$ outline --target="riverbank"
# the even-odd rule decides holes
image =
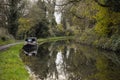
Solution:
[[[117,52],[120,52],[120,35],[116,34],[109,37],[107,36],[102,36],[96,33],[95,33],[94,29],[90,29],[85,32],[83,33],[82,34],[79,38],[78,40],[80,43],[92,46],[106,50]]]
[[[29,75],[26,69],[25,70],[25,66],[19,56],[20,50],[22,48],[22,44],[21,44],[11,47],[6,51],[1,51],[0,54],[0,80],[29,80]]]
[[[67,40],[74,39],[76,37],[74,36],[62,36],[60,37],[52,37],[46,38],[38,39],[38,43],[40,43],[43,42],[41,43],[47,42],[51,42],[61,40]]]

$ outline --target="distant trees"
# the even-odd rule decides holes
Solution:
[[[1,27],[3,27],[7,29],[9,33],[15,37],[16,37],[16,35],[18,28],[18,19],[19,19],[21,14],[21,10],[24,8],[24,4],[25,4],[23,0],[2,0],[0,3],[0,9],[1,13],[0,11],[1,23]]]
[[[49,33],[49,27],[48,29],[49,23],[49,19],[47,19],[47,13],[48,15],[47,11],[46,4],[44,0],[42,0],[44,1],[40,0],[34,4],[33,5],[29,11],[30,12],[28,17],[31,19],[31,24],[32,22],[31,27],[28,32],[28,36],[35,36],[39,38],[48,37]]]
[[[49,26],[47,19],[44,19],[40,22],[39,22],[33,26],[32,26],[28,32],[28,36],[36,36],[38,38],[45,38],[49,36],[50,36],[49,31],[48,24]]]
[[[9,33],[13,35],[15,38],[16,36],[16,35],[18,28],[18,20],[20,17],[21,13],[21,9],[24,8],[24,4],[23,4],[22,0],[8,0],[8,4],[10,5],[8,9],[8,29]]]
[[[46,9],[47,15],[46,14],[47,19],[49,22],[49,31],[51,35],[51,36],[55,36],[55,34],[53,30],[54,29],[56,25],[55,16],[54,17],[55,10],[56,0],[44,0],[45,2]]]
[[[56,27],[56,23],[54,14],[55,10],[55,6],[56,0],[38,0],[38,1],[30,5],[27,10],[28,11],[27,15],[23,16],[23,18],[29,20],[29,23],[31,24],[28,25],[29,27],[26,26],[26,28],[30,28],[25,30],[27,31],[24,31],[18,35],[21,35],[25,37],[24,35],[29,36],[35,36],[39,38],[42,37],[47,37],[51,35],[54,36],[54,34],[53,29],[55,25]],[[21,30],[22,28],[22,24],[20,24]],[[24,21],[23,23],[25,24]],[[20,30],[19,32],[21,32]]]
[[[89,12],[91,11],[90,6],[90,5],[93,5],[88,2],[90,1],[86,2],[88,1],[78,0],[64,0],[66,1],[61,1],[62,4],[58,5],[61,9],[62,8],[61,14],[62,12],[62,17],[61,21],[64,27],[64,29],[68,30],[72,30],[72,33],[75,33],[77,35],[78,33],[78,35],[84,31],[86,29],[84,28],[91,27],[90,23],[89,22],[95,21],[89,18],[90,17],[90,13]],[[89,5],[89,6],[87,5],[88,3]],[[89,13],[89,16],[88,14]]]

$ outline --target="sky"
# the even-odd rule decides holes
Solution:
[[[57,24],[60,24],[61,22],[61,14],[59,13],[60,14],[56,13],[54,14],[56,19]]]

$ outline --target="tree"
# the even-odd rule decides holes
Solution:
[[[8,4],[6,4],[5,0],[1,0],[0,3],[1,3],[0,6],[0,27],[8,28],[7,27],[7,23],[6,25],[7,21],[7,10]]]
[[[55,36],[55,32],[53,30],[55,27],[57,23],[56,23],[54,14],[55,12],[56,0],[46,0],[45,4],[47,13],[47,15],[46,15],[49,22],[49,30],[51,35],[54,36]]]
[[[15,38],[16,36],[16,35],[18,28],[18,24],[19,26],[18,21],[19,20],[21,13],[21,11],[24,7],[24,1],[22,0],[8,0],[9,7],[8,8],[8,17],[7,15],[8,23],[8,32],[14,36]]]
[[[97,4],[103,7],[107,7],[116,12],[120,12],[120,6],[119,8],[120,2],[120,0],[102,0],[104,1],[103,4],[101,0],[93,0],[97,3],[99,3]]]
[[[21,17],[19,20],[19,24],[18,28],[17,37],[19,39],[23,39],[27,37],[27,33],[30,29],[32,24],[31,23],[30,19],[28,18]]]
[[[86,28],[92,28],[93,26],[94,24],[95,26],[95,19],[93,17],[95,13],[95,12],[92,7],[93,3],[94,4],[92,0],[87,1],[89,0],[66,0],[64,1],[62,0],[63,3],[59,5],[59,4],[57,5],[61,8],[62,8],[61,14],[62,12],[62,19],[61,19],[63,26],[64,24],[64,29],[70,29],[74,32],[76,32],[74,33],[78,32],[80,33],[76,33],[79,34],[85,31]]]
[[[32,33],[34,34],[30,34],[33,36],[42,37],[47,37],[48,35],[50,36],[51,35],[54,36],[55,36],[55,34],[53,30],[56,25],[55,16],[54,17],[55,10],[55,6],[56,0],[38,0],[32,7],[30,10],[29,18],[31,18],[33,23],[33,25],[31,29],[32,30],[28,32]],[[51,34],[49,35],[49,32]],[[34,15],[35,14],[37,15]]]
[[[48,37],[49,33],[49,27],[48,29],[49,21],[47,18],[47,13],[46,9],[45,2],[41,0],[38,1],[34,3],[29,6],[29,5],[28,3],[29,8],[27,10],[27,14],[20,19],[25,20],[21,22],[23,23],[20,22],[19,30],[20,29],[19,31],[23,31],[21,32],[24,39],[26,35],[26,37],[29,36],[34,36],[38,38],[44,37]]]
[[[39,22],[33,26],[32,26],[28,32],[28,36],[36,36],[38,38],[45,38],[49,36],[50,36],[48,30],[49,30],[48,25],[47,21],[48,23],[47,19],[44,19],[40,22]]]

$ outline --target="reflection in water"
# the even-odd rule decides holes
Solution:
[[[39,79],[36,80],[120,80],[120,57],[114,53],[103,51],[102,51],[88,47],[84,46],[79,45],[81,44],[70,43],[68,42],[66,43],[62,41],[61,42],[53,43],[45,43],[39,46],[38,55],[34,57],[31,57],[25,56],[22,54],[21,53],[21,57],[25,64],[33,71],[36,76],[37,74]]]

